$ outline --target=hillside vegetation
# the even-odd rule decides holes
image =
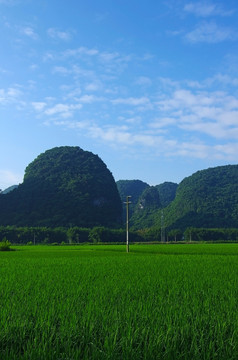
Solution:
[[[236,228],[238,224],[238,165],[221,166],[199,171],[184,179],[179,185],[172,182],[165,182],[156,186],[152,186],[140,180],[120,180],[115,183],[113,176],[104,163],[99,157],[78,147],[65,146],[52,149],[38,156],[26,169],[23,183],[18,186],[14,186],[0,193],[0,225],[57,227],[85,227],[89,228],[100,226],[113,228],[124,227],[126,220],[126,197],[131,196],[129,210],[130,226],[131,230],[137,230],[153,228],[158,232],[162,225],[169,231],[178,229],[183,232],[187,227],[206,228]]]
[[[165,217],[166,225],[174,228],[178,227],[183,229],[189,226],[200,227],[237,227],[238,221],[238,165],[227,165],[208,169],[197,172],[191,176],[184,179],[178,186],[175,199],[165,210]]]
[[[15,190],[0,196],[0,225],[35,226],[67,226],[65,227],[77,226],[88,227],[100,225],[109,226],[118,226],[121,221],[122,206],[116,184],[111,173],[103,162],[98,156],[93,154],[78,147],[72,147],[66,146],[51,149],[40,155],[30,164],[26,168],[23,184],[19,185]]]
[[[171,182],[166,182],[162,184],[154,186],[146,186],[135,199],[132,197],[133,206],[131,206],[130,222],[132,229],[140,229],[153,227],[160,228],[163,217],[164,226],[169,229],[179,229],[184,230],[188,227],[211,228],[233,228],[237,227],[238,221],[238,165],[227,165],[199,171],[184,179],[179,185]],[[133,193],[133,185],[137,184],[134,179],[131,183],[127,180],[128,187],[123,190],[126,194]]]

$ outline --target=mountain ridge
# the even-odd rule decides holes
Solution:
[[[18,186],[13,186],[0,193],[0,224],[7,225],[6,215],[13,211],[8,219],[12,217],[9,224],[18,225],[23,223],[22,218],[27,215],[28,219],[28,225],[45,225],[70,226],[75,225],[80,226],[107,225],[118,224],[119,214],[123,210],[123,223],[125,224],[126,207],[124,203],[128,195],[132,196],[129,211],[131,228],[135,230],[153,227],[160,228],[162,215],[164,224],[168,229],[184,229],[191,226],[198,227],[238,227],[238,165],[227,165],[212,167],[198,171],[186,177],[178,184],[167,181],[159,185],[151,186],[147,183],[138,179],[130,180],[121,180],[115,181],[111,173],[103,162],[98,156],[77,147],[61,147],[51,149],[40,155],[26,167],[23,183]],[[55,203],[53,207],[63,208],[67,205],[69,209],[77,208],[82,219],[78,222],[75,215],[71,210],[65,214],[59,211],[52,215],[48,208],[49,204],[44,197],[37,197],[37,187]],[[79,151],[82,161],[79,168],[71,165],[75,155],[66,153],[70,149],[74,152]],[[34,202],[38,203],[39,207],[43,208],[49,219],[45,222],[37,218],[37,208],[33,206]],[[110,203],[110,214],[106,210],[108,203],[105,199],[110,193],[114,194]],[[95,193],[96,188],[98,192],[99,183],[104,190],[102,196]],[[55,189],[63,195],[63,201],[56,196]],[[20,206],[25,201],[28,211]],[[105,221],[106,213],[109,220],[114,217],[114,221]],[[90,215],[91,211],[97,215],[95,219]],[[91,218],[89,223],[85,220],[85,216]],[[55,159],[54,151],[59,155]],[[88,207],[89,201],[93,208]],[[59,148],[62,152],[58,154]],[[107,175],[104,179],[105,171]]]

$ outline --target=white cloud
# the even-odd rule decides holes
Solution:
[[[205,81],[205,85],[211,85],[215,83],[220,83],[224,85],[234,86],[237,87],[238,85],[238,78],[232,77],[226,74],[222,74],[220,73],[218,74],[217,74],[211,78],[210,78]]]
[[[237,159],[238,147],[238,143],[228,143],[226,144],[221,144],[214,146],[215,153],[215,157],[218,159],[225,160],[233,160]]]
[[[8,103],[19,102],[22,94],[21,89],[20,91],[18,87],[10,87],[7,89],[0,89],[0,104],[4,104]]]
[[[63,56],[68,57],[78,57],[83,55],[92,56],[98,55],[99,51],[96,49],[95,48],[79,47],[80,48],[73,49],[69,49],[65,51],[64,50]]]
[[[150,122],[149,127],[155,130],[157,129],[160,130],[163,128],[167,128],[171,126],[176,124],[176,118],[170,117],[162,117],[155,120],[151,123]]]
[[[92,103],[98,101],[102,101],[103,99],[104,98],[97,97],[93,95],[88,95],[86,94],[82,96],[77,100],[81,103],[86,103],[84,104],[89,103],[87,104]]]
[[[137,78],[135,82],[137,84],[143,86],[150,86],[152,84],[152,80],[148,77],[144,76],[141,76]]]
[[[157,104],[162,116],[150,123],[150,128],[159,129],[163,127],[173,126],[175,128],[185,130],[191,133],[202,133],[216,139],[238,139],[238,100],[236,97],[229,95],[224,92],[210,92],[202,91],[192,92],[186,89],[181,89],[175,91],[160,99]]]
[[[62,75],[69,75],[71,72],[72,71],[67,68],[63,66],[55,66],[53,69],[53,73],[58,73]]]
[[[205,2],[192,2],[194,3],[189,3],[184,6],[184,11],[190,13],[191,13],[199,17],[203,17],[216,16],[218,15],[223,16],[228,16],[233,14],[233,10],[229,11],[224,10],[218,5],[213,3]]]
[[[43,59],[44,62],[50,61],[54,60],[54,55],[52,53],[48,52],[44,54]]]
[[[37,111],[41,111],[45,108],[47,104],[44,102],[32,102],[32,104],[33,108]]]
[[[71,33],[67,31],[61,31],[57,29],[53,28],[49,28],[47,32],[50,37],[54,39],[57,39],[65,41],[69,41],[71,38]]]
[[[74,49],[69,49],[65,50],[62,54],[63,58],[68,58],[68,57],[77,59],[79,58],[86,62],[87,64],[94,59],[94,60],[98,62],[98,65],[104,66],[103,72],[105,73],[114,70],[117,72],[122,71],[127,65],[131,61],[132,57],[131,55],[122,55],[118,52],[101,52],[95,48],[90,48],[82,46]]]
[[[95,82],[91,82],[86,85],[85,88],[86,91],[90,91],[92,92],[100,90],[103,86],[100,81],[93,81]]]
[[[119,98],[112,100],[112,103],[116,105],[120,104],[125,105],[135,106],[146,105],[150,103],[150,102],[149,98],[145,97],[136,98],[134,97],[130,97],[128,98]]]
[[[233,41],[237,39],[237,33],[235,33],[232,29],[223,27],[218,27],[215,22],[204,22],[196,27],[193,31],[190,32],[185,35],[185,39],[191,43],[198,43],[202,42],[207,43],[217,43],[222,42],[227,40],[231,40]]]
[[[176,149],[176,155],[180,155],[184,157],[192,157],[201,159],[205,159],[208,158],[211,153],[212,149],[212,147],[198,142],[199,143],[189,142],[183,142],[179,144]]]
[[[32,38],[34,40],[38,39],[38,35],[33,28],[28,26],[29,27],[25,27],[21,29],[21,33],[28,37]]]
[[[79,110],[83,107],[82,106],[81,104],[72,105],[67,104],[63,104],[59,103],[52,107],[47,109],[44,113],[47,115],[51,116],[55,115],[59,115],[62,117],[67,118],[73,116],[74,111],[77,110]]]

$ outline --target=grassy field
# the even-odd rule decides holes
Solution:
[[[38,359],[62,360],[71,359],[121,359],[125,360],[154,359],[186,359],[191,360],[210,359],[238,359],[238,244],[201,244],[165,245],[133,245],[129,254],[125,253],[125,246],[102,245],[98,246],[35,246],[15,247],[17,251],[0,253],[0,359]]]

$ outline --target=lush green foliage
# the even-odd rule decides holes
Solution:
[[[155,226],[156,222],[155,216],[156,212],[161,206],[160,200],[159,193],[156,187],[152,186],[149,186],[151,187],[145,189],[140,197],[138,201],[131,219],[132,228],[135,229],[147,228],[150,227]]]
[[[131,196],[130,201],[131,201],[129,209],[130,213],[130,218],[134,211],[134,210],[141,195],[145,189],[149,188],[148,184],[142,181],[138,180],[120,180],[116,182],[116,183],[123,206],[123,220],[125,223],[126,219],[126,205],[123,203],[127,200],[126,199],[127,196]]]
[[[105,360],[134,359],[219,360],[223,359],[236,360],[238,356],[238,319],[237,315],[238,301],[238,289],[237,285],[238,271],[238,246],[230,243],[225,245],[173,245],[131,246],[131,252],[127,254],[124,246],[34,247],[22,247],[16,252],[0,254],[0,285],[1,291],[0,324],[0,358],[8,360],[37,359],[100,359]]]
[[[9,251],[11,250],[10,245],[11,247],[11,244],[6,238],[5,236],[2,241],[0,243],[0,251]]]
[[[214,229],[198,228],[194,228],[190,227],[192,228],[187,228],[184,233],[184,240],[187,241],[218,241],[216,242],[223,241],[231,241],[238,242],[238,229],[232,228],[226,228],[228,229],[220,228]]]
[[[109,243],[113,242],[116,243],[124,243],[126,240],[126,234],[125,229],[112,229],[104,227],[82,228],[76,227],[68,228],[57,228],[35,227],[19,227],[9,226],[5,227],[0,225],[0,238],[6,238],[10,240],[12,244],[27,244],[29,243],[37,245],[40,244],[63,244],[96,243],[100,242]],[[143,241],[146,239],[139,234],[141,233],[130,231],[130,241],[137,242]]]
[[[238,219],[238,165],[231,165],[227,166],[224,166],[212,168],[205,170],[199,171],[189,177],[184,179],[178,186],[175,199],[168,207],[165,212],[166,224],[172,227],[184,229],[190,226],[211,228],[214,227],[236,227]]]
[[[171,182],[165,182],[159,185],[156,185],[156,187],[159,193],[160,201],[161,205],[163,208],[167,206],[175,199],[177,187],[178,187],[178,184]]]
[[[25,227],[16,228],[18,227],[10,226],[4,227],[0,225],[0,239],[7,239],[13,244],[30,244],[34,245],[43,244],[71,244],[94,243],[125,243],[126,239],[126,233],[125,229],[112,229],[104,227],[82,228],[77,227],[67,228]],[[165,233],[166,241],[170,242],[183,241],[193,241],[238,242],[238,228],[220,228],[214,229],[194,228],[190,227],[183,231],[179,229],[166,230]],[[130,230],[129,233],[130,242],[161,242],[161,227],[151,227],[135,231]]]
[[[149,187],[150,186],[146,183],[142,181],[138,180],[120,180],[116,182],[116,183],[122,202],[127,200],[126,199],[126,198],[128,195],[132,197],[131,199],[132,201],[132,208],[136,205],[137,201],[138,201],[140,196],[145,189]]]
[[[49,150],[37,157],[32,163],[28,165],[25,172],[24,181],[17,189],[5,195],[0,195],[0,224],[5,225],[28,226],[47,226],[51,227],[64,226],[68,227],[75,226],[87,227],[98,226],[117,226],[121,223],[122,208],[120,199],[116,184],[112,175],[100,158],[90,152],[84,151],[78,147],[72,147],[66,146]]]
[[[133,229],[141,229],[151,227],[160,227],[163,210],[166,226],[169,230],[176,229],[183,231],[188,227],[216,228],[221,227],[236,227],[238,219],[238,165],[230,165],[228,166],[222,166],[199,171],[183,180],[179,185],[172,183],[166,182],[155,187],[159,194],[159,202],[157,193],[152,196],[151,201],[147,201],[147,205],[144,209],[140,206],[141,200],[139,199],[131,214],[131,225]],[[140,196],[142,200],[153,187],[147,187]],[[155,205],[156,200],[158,205],[156,209]]]
[[[130,222],[133,229],[139,229],[157,226],[159,226],[161,222],[158,222],[157,209],[165,207],[174,200],[176,191],[178,185],[174,183],[170,182],[166,182],[162,184],[155,186],[151,186],[139,180],[121,180],[117,182],[118,189],[122,201],[125,201],[127,195],[131,195],[130,214]],[[125,220],[125,206],[123,207],[124,218]]]

